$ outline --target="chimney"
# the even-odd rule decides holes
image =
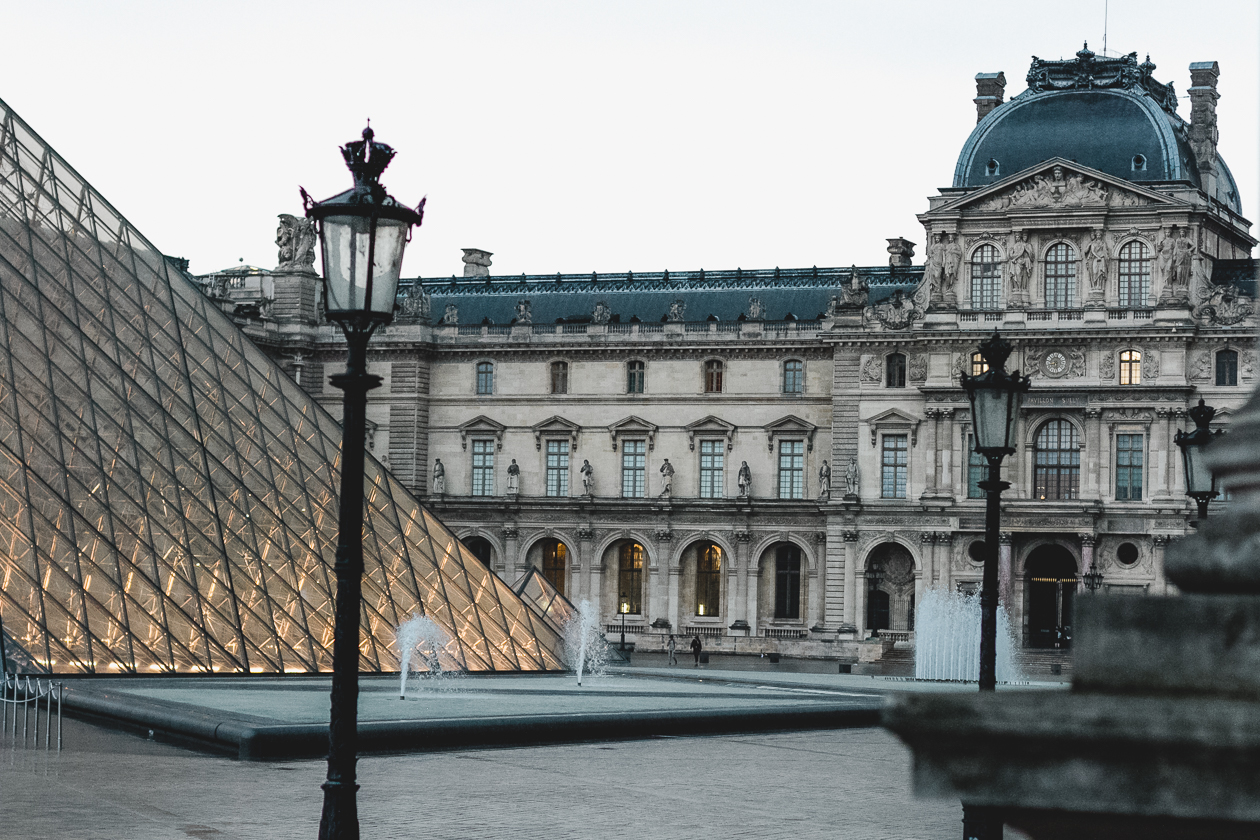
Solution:
[[[1006,80],[1003,72],[995,73],[980,73],[976,75],[977,97],[973,100],[977,107],[977,122],[981,121],[989,113],[1003,103]]]
[[[899,237],[897,238],[889,238],[887,250],[890,255],[889,262],[890,267],[908,267],[912,265],[915,243]]]
[[[1215,193],[1216,153],[1218,137],[1216,110],[1218,98],[1217,81],[1220,73],[1218,62],[1195,62],[1190,65],[1191,83],[1188,93],[1191,100],[1191,117],[1189,131],[1189,143],[1194,154],[1201,178],[1202,189],[1210,196]]]
[[[492,252],[471,248],[463,248],[464,277],[489,277]]]

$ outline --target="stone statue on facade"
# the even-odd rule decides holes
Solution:
[[[934,306],[940,303],[942,298],[942,287],[944,279],[945,255],[946,247],[943,233],[934,233],[925,250],[924,281],[927,285],[929,290],[929,305]]]
[[[608,324],[611,318],[611,309],[605,301],[601,300],[596,303],[592,311],[592,322],[596,324]]]
[[[1160,290],[1159,299],[1161,303],[1167,302],[1172,296],[1172,282],[1173,266],[1176,250],[1176,242],[1171,232],[1162,232],[1161,236],[1156,242],[1152,262],[1151,271],[1153,285]]]
[[[524,325],[532,324],[532,312],[531,301],[528,299],[519,299],[515,307],[515,314],[514,323]]]
[[[819,501],[829,501],[831,493],[831,469],[827,460],[824,460],[819,469]]]
[[[510,495],[518,495],[520,492],[520,468],[514,458],[507,468],[507,493]]]
[[[446,304],[444,314],[441,323],[447,325],[458,325],[459,321],[458,308],[455,304]]]
[[[280,214],[275,243],[278,247],[278,270],[312,273],[315,257],[314,251],[317,240],[313,220],[296,217],[290,214]]]
[[[581,475],[584,495],[589,496],[593,495],[594,485],[593,469],[588,460],[584,459],[583,464],[579,471]]]
[[[857,498],[859,487],[859,471],[858,462],[856,456],[851,456],[847,465],[845,474],[846,492],[846,498]]]
[[[943,287],[946,291],[945,295],[947,303],[953,296],[953,291],[958,280],[963,258],[963,250],[955,234],[950,233],[943,254]]]
[[[1111,251],[1110,244],[1102,232],[1096,229],[1091,231],[1090,239],[1084,249],[1084,265],[1087,282],[1089,286],[1089,296],[1091,300],[1098,301],[1104,299]]]
[[[431,314],[431,298],[424,290],[419,281],[411,283],[401,300],[398,321],[402,323],[417,323],[428,324]]]
[[[1032,277],[1035,258],[1033,249],[1028,240],[1028,231],[1020,231],[1011,241],[1008,254],[1011,282],[1011,295],[1009,303],[1014,306],[1028,304],[1028,292]]]
[[[445,492],[445,469],[440,458],[436,458],[434,462],[433,471],[433,482],[432,491],[434,495],[443,495]]]
[[[672,494],[672,483],[675,472],[675,470],[668,458],[665,458],[660,468],[660,472],[662,477],[662,490],[660,496],[664,498],[669,498]]]
[[[744,499],[750,495],[752,477],[751,476],[751,471],[746,461],[742,461],[737,474],[737,482],[739,490],[739,496]]]
[[[670,304],[667,319],[671,322],[679,322],[685,320],[686,302],[681,299],[677,299]]]
[[[758,321],[764,319],[764,306],[762,302],[758,297],[750,296],[748,303],[748,320]]]
[[[1193,262],[1198,249],[1196,244],[1188,238],[1186,229],[1182,228],[1174,241],[1174,250],[1171,269],[1171,288],[1178,299],[1187,299]]]

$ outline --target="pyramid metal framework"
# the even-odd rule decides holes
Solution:
[[[0,100],[0,619],[10,667],[63,673],[244,672],[330,671],[341,426],[248,339],[25,123]],[[561,669],[560,642],[555,630],[477,559],[382,466],[369,457],[366,470],[361,669],[370,671],[398,669],[393,629],[415,612],[426,613],[450,633],[443,665],[475,671]]]

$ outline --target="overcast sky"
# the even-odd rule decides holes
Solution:
[[[950,183],[957,155],[975,121],[975,73],[1005,71],[1008,98],[1022,91],[1030,57],[1069,58],[1085,41],[1102,53],[1105,0],[1043,3],[987,2],[491,2],[62,2],[1,2],[6,37],[0,55],[0,95],[166,254],[189,257],[197,274],[245,263],[274,267],[276,213],[299,213],[298,184],[321,200],[350,185],[336,146],[358,136],[366,119],[399,154],[382,180],[394,195],[412,204],[428,195],[426,221],[409,248],[405,276],[462,273],[461,247],[493,250],[495,274],[871,265],[886,264],[886,237],[924,238],[914,214],[926,210],[926,196]],[[1110,0],[1107,54],[1150,53],[1159,81],[1174,81],[1187,119],[1190,61],[1220,61],[1219,146],[1239,183],[1246,216],[1260,217],[1260,5],[1253,0]]]

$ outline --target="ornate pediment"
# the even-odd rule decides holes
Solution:
[[[617,451],[619,438],[646,438],[648,450],[651,451],[654,447],[654,439],[658,427],[639,417],[632,415],[608,426],[609,432],[612,438],[612,444],[613,452]]]
[[[571,451],[576,449],[578,436],[581,427],[575,423],[556,415],[531,427],[535,437],[536,449],[540,450],[544,438],[553,439],[566,438],[569,442]]]
[[[813,440],[817,427],[813,424],[794,415],[788,415],[764,426],[768,436],[769,448],[772,452],[777,438],[805,438],[807,445],[807,450],[812,451]]]
[[[892,408],[878,414],[865,421],[869,427],[870,433],[871,446],[875,447],[880,431],[896,433],[906,433],[910,435],[912,446],[917,444],[917,431],[920,420],[896,408]]]
[[[697,436],[713,438],[722,437],[726,440],[728,452],[733,448],[733,436],[736,426],[712,415],[684,426],[688,434],[689,449],[695,450],[695,440]]]
[[[469,437],[480,438],[494,438],[496,442],[496,449],[501,451],[503,434],[507,427],[483,415],[478,416],[460,425],[459,429],[462,449],[467,449],[467,441]]]
[[[969,195],[941,209],[992,212],[1019,209],[1038,209],[1132,207],[1173,204],[1178,202],[1153,191],[1060,158],[1054,158]]]

